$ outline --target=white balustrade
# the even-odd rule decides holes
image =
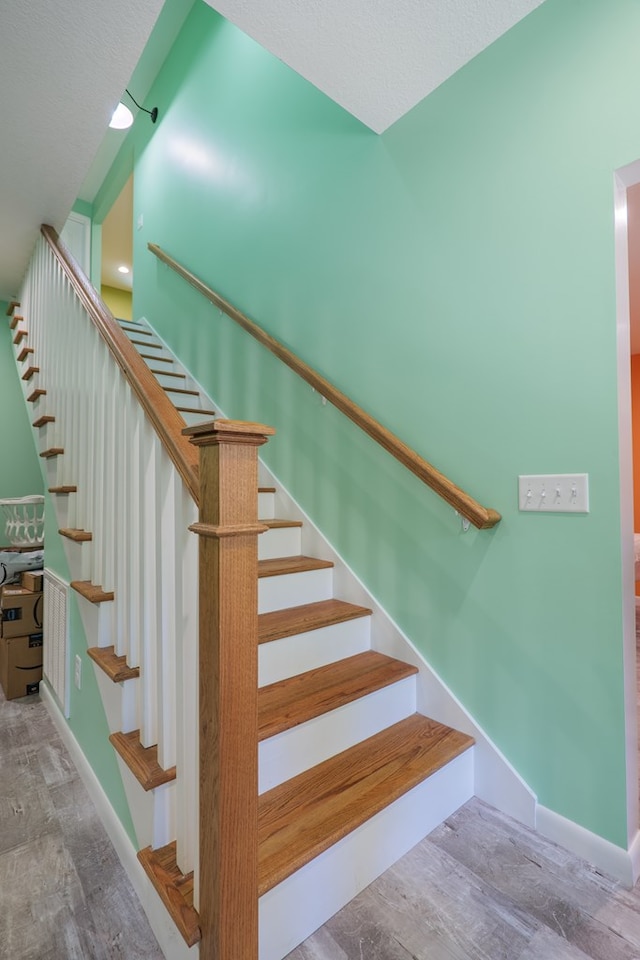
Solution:
[[[37,386],[48,392],[28,410],[33,421],[44,413],[56,417],[52,429],[37,431],[36,443],[62,447],[65,455],[47,462],[48,486],[77,485],[77,493],[54,498],[65,524],[92,532],[92,541],[67,547],[72,579],[90,579],[92,583],[114,593],[114,601],[101,603],[98,614],[81,598],[89,647],[114,645],[117,655],[125,656],[130,666],[140,666],[140,680],[123,683],[121,729],[128,733],[138,723],[143,746],[158,745],[158,760],[165,769],[178,763],[175,810],[170,812],[165,789],[155,805],[154,817],[172,818],[177,834],[179,863],[184,870],[193,869],[197,859],[197,539],[187,528],[197,517],[196,506],[132,389],[93,322],[65,272],[44,239],[40,238],[20,293],[21,311],[29,337],[16,347],[17,353],[25,343],[35,349],[29,360],[41,370],[22,385],[27,398]],[[153,831],[155,836],[167,835],[167,824]]]

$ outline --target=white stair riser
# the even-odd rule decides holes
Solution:
[[[332,598],[333,568],[322,568],[324,569],[306,571],[301,573],[286,574],[278,576],[260,578],[258,584],[258,612],[263,613],[293,606]]]
[[[262,793],[333,756],[378,733],[387,727],[406,718],[415,712],[416,689],[415,676],[411,676],[272,737],[259,743],[259,792]]]
[[[86,580],[91,579],[90,571],[91,549],[91,542],[76,542],[65,537],[63,540],[64,548],[68,563],[71,576],[71,580]]]
[[[258,538],[258,559],[272,559],[300,555],[301,551],[301,527],[285,527],[271,528],[260,534]]]
[[[366,616],[261,644],[258,648],[258,664],[259,686],[267,685],[278,681],[365,651],[370,648],[370,617]]]
[[[272,492],[264,493],[259,491],[258,498],[258,515],[260,519],[273,519],[275,515],[275,494]]]
[[[175,780],[149,791],[145,791],[121,758],[116,754],[137,839],[137,850],[150,845],[154,848],[166,845],[175,838],[175,803],[176,785]]]
[[[292,950],[471,797],[473,793],[473,751],[469,750],[437,772],[262,897],[259,902],[260,943],[259,960],[281,960]]]

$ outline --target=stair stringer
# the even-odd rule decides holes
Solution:
[[[475,739],[474,785],[473,794],[508,815],[535,829],[536,795],[509,762],[398,625],[371,593],[273,473],[261,459],[260,464],[260,485],[276,487],[276,515],[285,519],[302,520],[302,553],[333,561],[334,594],[343,599],[372,609],[371,626],[371,648],[418,667],[417,688],[417,710],[433,719],[470,735]]]

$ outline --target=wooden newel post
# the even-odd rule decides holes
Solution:
[[[257,521],[258,483],[257,450],[275,430],[261,424],[219,420],[183,430],[200,449],[200,521],[189,529],[199,534],[199,669],[200,759],[200,917],[201,927],[200,960],[258,960],[257,829],[258,773],[257,706],[257,536],[267,528]]]

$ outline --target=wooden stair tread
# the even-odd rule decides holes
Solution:
[[[260,741],[282,732],[408,677],[417,674],[417,667],[374,651],[366,651],[260,688],[258,692],[258,724]]]
[[[211,416],[215,416],[215,411],[194,407],[186,407],[178,406],[176,409],[181,412],[206,415]]]
[[[171,386],[166,386],[162,388],[166,391],[164,392],[173,393],[177,393],[181,395],[185,395],[194,396],[198,397],[200,395],[198,391],[189,389]]]
[[[44,415],[36,419],[32,424],[34,428],[40,428],[44,426],[48,423],[55,422],[55,417],[51,415]]]
[[[181,379],[186,380],[186,374],[182,373],[168,371],[162,370],[157,370],[151,369],[150,372],[156,375],[178,378]]]
[[[34,402],[40,397],[46,395],[47,391],[43,388],[36,388],[27,398],[27,402]]]
[[[143,353],[140,353],[140,356],[145,359],[150,359],[159,362],[174,363],[173,358],[169,358],[163,357],[156,355],[151,355]]]
[[[123,323],[120,324],[122,330],[126,332],[130,332],[151,337],[154,335],[152,331],[145,330],[133,324],[126,325]]]
[[[161,350],[163,349],[163,345],[161,344],[152,343],[148,341],[141,341],[133,338],[129,338],[131,343],[143,346],[150,348]],[[153,336],[149,333],[144,335]],[[136,333],[140,333],[140,331],[136,331]],[[127,332],[133,332],[132,330]]]
[[[64,454],[64,448],[58,447],[51,447],[44,451],[38,455],[42,458],[47,459],[52,458]]]
[[[273,493],[277,492],[275,487],[264,486],[258,488],[258,492],[261,493]]]
[[[263,794],[259,799],[259,896],[268,891],[473,745],[473,738],[418,714],[406,719]]]
[[[69,586],[91,603],[98,603],[112,601],[114,600],[114,591],[105,592],[101,586],[91,583],[91,581],[72,581]]]
[[[371,609],[335,599],[330,599],[277,610],[258,615],[259,644],[306,632],[357,618],[371,615]]]
[[[176,779],[176,766],[164,770],[159,764],[157,758],[157,745],[145,748],[140,741],[140,731],[136,730],[125,734],[121,732],[110,734],[109,739],[119,755],[145,790],[148,791]]]
[[[30,380],[33,376],[35,374],[40,372],[40,368],[37,366],[29,366],[25,372],[22,376],[22,380],[26,381]]]
[[[13,339],[14,345],[18,345],[23,338],[27,336],[27,329],[23,328],[18,330]]]
[[[332,562],[310,557],[300,555],[290,557],[261,560],[258,563],[258,575],[260,578],[280,575],[297,573],[334,567]]]
[[[13,329],[24,319],[23,316],[14,313],[10,321],[10,328]]]
[[[140,674],[140,667],[130,667],[126,661],[126,656],[116,656],[114,646],[107,647],[94,647],[87,650],[88,654],[91,658],[107,675],[114,682],[121,682],[126,680],[138,678]]]
[[[68,494],[77,492],[77,486],[73,485],[61,485],[48,488],[48,492],[54,494]]]
[[[201,939],[201,934],[198,914],[193,905],[193,872],[184,875],[177,866],[176,841],[155,850],[149,847],[138,852],[137,856],[144,869],[186,943],[190,948]]]
[[[260,522],[271,529],[302,527],[303,521],[282,519],[261,519]]]
[[[29,355],[34,353],[34,347],[24,346],[20,352],[17,357],[18,362],[23,362]]]
[[[88,542],[92,540],[92,533],[83,529],[71,528],[61,528],[57,531],[60,535],[77,543]]]

